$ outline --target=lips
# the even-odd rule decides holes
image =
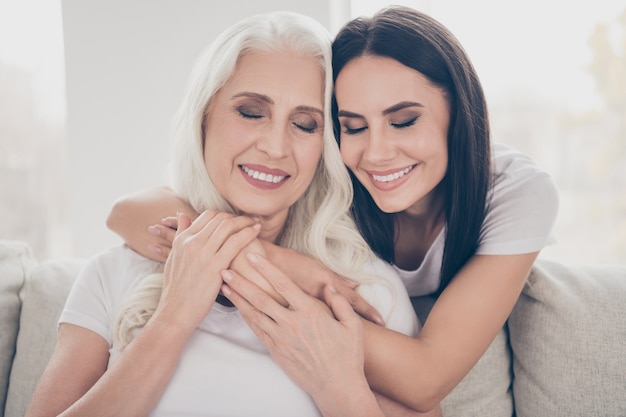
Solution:
[[[413,165],[397,171],[386,174],[376,174],[369,172],[370,175],[374,181],[383,183],[387,183],[398,179],[403,177],[411,171],[416,165]]]
[[[268,183],[272,184],[276,184],[282,181],[289,176],[287,173],[281,170],[274,169],[270,169],[266,167],[259,166],[253,165],[239,165],[240,169],[247,175],[251,178]]]

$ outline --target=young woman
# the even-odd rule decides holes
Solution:
[[[123,245],[97,255],[82,272],[72,290],[60,319],[58,342],[26,415],[31,416],[140,416],[227,416],[271,415],[276,416],[380,416],[384,415],[364,377],[362,327],[347,301],[330,288],[325,288],[325,305],[310,297],[284,297],[266,287],[278,303],[317,316],[320,311],[336,325],[326,327],[331,344],[323,348],[334,356],[328,367],[317,367],[312,378],[301,380],[298,373],[285,373],[267,351],[239,314],[219,293],[223,280],[243,275],[263,285],[262,274],[278,278],[282,273],[264,259],[261,239],[311,255],[336,273],[361,281],[369,301],[386,316],[391,329],[413,336],[419,328],[405,290],[395,273],[373,255],[348,215],[351,193],[348,176],[333,139],[330,112],[332,78],[330,73],[330,38],[324,28],[309,17],[282,12],[248,18],[226,30],[201,57],[195,69],[175,125],[173,159],[174,189],[200,216],[191,224],[185,215],[178,215],[178,230],[166,265],[144,258]],[[403,408],[388,408],[389,415]]]
[[[434,294],[438,297],[420,333],[414,338],[398,335],[372,324],[364,322],[366,376],[372,388],[417,410],[427,410],[441,401],[472,368],[501,329],[516,302],[531,267],[541,249],[551,242],[551,231],[558,208],[558,194],[550,177],[527,157],[503,145],[491,144],[486,102],[478,76],[459,42],[443,25],[428,16],[409,8],[391,7],[370,18],[355,19],[342,28],[333,44],[333,68],[335,84],[334,118],[336,135],[344,163],[349,167],[355,192],[352,210],[360,231],[377,254],[395,266],[411,296]],[[258,288],[238,275],[228,283],[229,297],[257,333],[266,335],[266,345],[275,355],[294,356],[301,346],[316,338],[331,321],[302,316],[273,302]],[[292,251],[266,246],[268,256],[307,293],[316,294],[311,282],[330,281],[328,273]],[[299,294],[299,289],[266,275],[266,280],[283,289],[282,294]],[[308,364],[294,361],[293,370],[306,379]],[[163,252],[171,230],[155,228],[165,239],[159,243]],[[128,218],[139,218],[137,197],[123,208],[134,205],[137,211]],[[164,199],[161,208],[177,206],[169,197]]]

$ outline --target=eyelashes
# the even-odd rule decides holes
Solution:
[[[399,129],[405,128],[414,125],[418,117],[417,116],[412,118],[404,122],[400,123],[391,123],[391,127],[392,126]]]
[[[303,132],[309,134],[313,134],[319,131],[319,124],[315,118],[315,117],[305,113],[299,113],[292,116],[291,125]],[[269,116],[269,112],[255,106],[244,105],[246,106],[242,106],[236,107],[236,111],[242,118],[252,120],[259,120]]]
[[[396,129],[403,129],[412,126],[417,122],[418,116],[416,116],[408,119],[408,120],[398,123],[390,122],[389,125]],[[355,135],[360,133],[368,129],[368,126],[366,125],[359,127],[351,127],[347,124],[343,124],[343,133],[350,135]]]

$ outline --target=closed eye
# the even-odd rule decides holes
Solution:
[[[311,126],[307,126],[296,123],[293,123],[294,126],[299,129],[306,133],[315,133],[317,129],[317,124]]]
[[[351,128],[347,126],[344,126],[344,130],[343,133],[350,135],[355,135],[367,129],[367,126],[362,127],[358,128]]]
[[[414,117],[402,123],[391,123],[391,127],[392,126],[396,128],[404,128],[409,127],[415,124],[417,117]]]
[[[251,119],[259,119],[263,117],[263,115],[258,113],[251,112],[242,110],[243,109],[238,109],[238,113],[244,118]]]

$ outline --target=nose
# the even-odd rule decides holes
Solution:
[[[369,132],[369,136],[364,154],[363,159],[374,165],[379,165],[391,160],[395,157],[395,150],[392,141],[387,138],[382,129],[377,129],[370,127]]]
[[[289,136],[288,127],[278,123],[274,123],[259,136],[256,146],[258,150],[268,155],[272,159],[279,159],[283,158],[289,154],[291,147],[291,141]]]

